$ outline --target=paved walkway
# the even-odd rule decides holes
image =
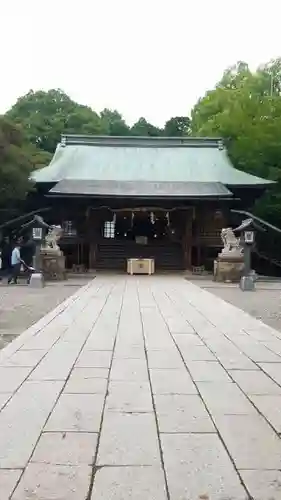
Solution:
[[[177,277],[117,277],[98,277],[26,331],[0,353],[0,500],[208,500],[281,499],[281,334],[211,294]]]

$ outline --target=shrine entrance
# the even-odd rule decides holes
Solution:
[[[184,268],[184,247],[182,239],[184,232],[184,219],[180,211],[172,210],[165,210],[161,208],[137,208],[129,210],[118,210],[108,213],[105,219],[101,220],[100,232],[101,238],[97,246],[96,263],[96,268],[107,269],[121,269],[125,270],[127,260],[133,258],[147,258],[154,260],[156,271],[160,269],[173,270],[179,270]]]
[[[133,241],[140,244],[147,244],[157,241],[170,240],[170,219],[169,212],[159,211],[138,210],[134,211],[118,212],[114,214],[111,221],[105,221],[103,235],[104,237],[118,240]]]

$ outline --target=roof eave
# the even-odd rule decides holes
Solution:
[[[165,195],[167,196],[159,195],[152,196],[146,195],[120,195],[104,194],[100,195],[96,194],[78,193],[49,193],[44,196],[51,198],[89,198],[102,199],[106,198],[109,199],[131,199],[129,198],[137,199],[141,199],[174,200],[208,200],[231,200],[235,199],[232,194],[228,195],[225,194],[220,196],[218,195]]]

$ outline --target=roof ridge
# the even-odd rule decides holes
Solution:
[[[199,137],[193,137],[189,136],[183,137],[164,137],[136,136],[112,136],[98,135],[76,134],[61,134],[61,146],[73,145],[98,146],[107,146],[150,147],[201,147],[211,147],[223,149],[223,141],[221,138]]]

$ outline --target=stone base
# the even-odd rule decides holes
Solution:
[[[232,261],[223,260],[217,259],[219,260],[214,261],[214,280],[220,282],[239,282],[243,274],[244,264],[243,260],[230,260]]]
[[[45,279],[53,281],[61,281],[66,279],[65,258],[63,254],[41,253],[41,268]]]
[[[45,286],[45,282],[44,277],[42,273],[32,273],[31,277],[30,275],[29,285],[30,287],[35,288],[42,288]]]
[[[243,276],[240,281],[240,287],[242,291],[255,291],[255,280],[253,276]]]

